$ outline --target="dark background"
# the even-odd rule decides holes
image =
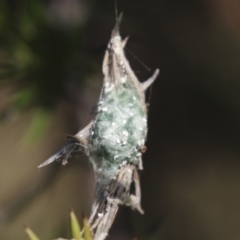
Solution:
[[[143,196],[142,203],[145,212],[143,216],[126,208],[121,208],[108,239],[132,239],[135,235],[142,239],[181,240],[213,240],[240,239],[240,92],[240,2],[236,0],[154,0],[150,1],[136,0],[117,0],[118,11],[124,11],[124,16],[121,28],[122,37],[130,36],[126,52],[132,67],[141,81],[147,79],[156,67],[161,69],[160,76],[152,87],[149,122],[148,150],[144,157],[144,169],[141,173],[141,180]],[[8,240],[17,239],[27,239],[22,228],[23,223],[28,225],[43,239],[51,239],[60,237],[70,238],[68,222],[68,208],[73,207],[80,220],[82,212],[89,213],[93,196],[94,180],[92,170],[85,157],[81,154],[64,167],[56,163],[39,170],[37,166],[62,146],[66,134],[73,134],[86,125],[93,116],[91,112],[98,99],[102,82],[101,65],[105,49],[115,22],[114,0],[89,1],[85,0],[31,0],[27,1],[1,0],[0,5],[0,215],[0,239]]]

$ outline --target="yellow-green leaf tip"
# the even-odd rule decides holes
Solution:
[[[27,234],[30,240],[40,240],[37,236],[31,229],[26,226],[24,226],[25,231]]]
[[[88,219],[85,217],[83,217],[83,221],[84,233],[84,239],[87,240],[92,240],[93,239],[92,236],[89,224],[88,223]]]
[[[73,239],[77,240],[81,240],[81,231],[79,223],[75,214],[72,209],[71,211],[70,209],[70,219],[71,231]]]

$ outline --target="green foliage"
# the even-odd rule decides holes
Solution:
[[[26,233],[27,233],[28,236],[30,240],[40,240],[33,231],[29,228],[25,226],[24,228]]]
[[[12,110],[19,112],[25,111],[32,107],[38,109],[26,134],[28,139],[32,139],[32,136],[39,139],[47,129],[43,128],[48,126],[51,111],[57,106],[62,99],[70,99],[68,89],[68,79],[78,79],[74,84],[79,85],[78,81],[83,81],[84,75],[83,71],[87,71],[85,66],[89,64],[84,61],[82,46],[82,34],[81,28],[65,30],[52,26],[48,21],[48,5],[39,0],[15,1],[4,0],[0,2],[0,82],[3,83],[0,87],[8,85],[11,86],[13,97],[11,102],[8,107]]]
[[[80,240],[81,238],[81,231],[79,223],[75,214],[71,209],[70,214],[70,222],[72,237],[77,240]]]
[[[83,239],[86,240],[92,240],[92,236],[88,222],[88,220],[85,216],[83,219]]]
[[[0,6],[0,57],[1,69],[0,80],[6,79],[11,80],[7,77],[13,76],[18,78],[22,78],[27,76],[29,70],[34,66],[37,56],[35,50],[32,46],[32,44],[36,39],[39,35],[39,31],[37,30],[43,23],[42,19],[44,14],[43,9],[41,6],[40,1],[32,0],[34,1],[29,1],[23,6],[16,6],[16,8],[10,4],[6,1],[1,1]],[[40,10],[42,14],[37,14]]]
[[[20,110],[24,110],[29,107],[34,98],[34,91],[33,89],[29,87],[28,89],[27,87],[20,90],[15,94],[14,99],[14,103],[13,101],[14,106],[18,108]]]
[[[37,109],[34,114],[32,120],[28,129],[23,138],[23,142],[28,145],[34,145],[46,132],[47,131],[52,119],[52,115],[50,111],[46,110],[47,109],[39,108],[41,109]]]
[[[88,222],[88,219],[85,217],[83,217],[83,229],[81,233],[81,228],[76,216],[72,209],[70,212],[70,225],[71,229],[72,239],[77,240],[91,240],[93,239],[92,236]],[[36,235],[30,228],[26,227],[24,227],[27,234],[30,240],[40,240]]]

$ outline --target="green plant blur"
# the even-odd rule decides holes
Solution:
[[[92,237],[89,225],[88,224],[88,219],[85,217],[83,217],[83,227],[81,232],[81,228],[77,218],[72,209],[70,212],[70,225],[72,238],[70,239],[79,240],[92,240]],[[41,240],[37,236],[29,227],[25,227],[25,231],[27,234],[30,240]]]

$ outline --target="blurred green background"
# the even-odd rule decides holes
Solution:
[[[118,10],[124,12],[124,16],[121,31],[123,37],[130,35],[126,53],[132,67],[141,81],[147,79],[156,67],[161,69],[161,74],[152,87],[149,120],[148,150],[144,157],[144,170],[141,174],[144,216],[123,207],[119,213],[110,234],[109,239],[124,240],[137,236],[141,239],[182,240],[238,240],[240,236],[240,42],[240,2],[233,0],[154,0],[150,1],[136,0],[118,0]],[[79,218],[82,212],[89,213],[93,197],[94,179],[92,170],[85,156],[79,154],[64,167],[56,163],[39,170],[37,166],[61,147],[65,142],[65,134],[74,134],[91,120],[94,107],[98,99],[102,82],[101,66],[105,49],[115,22],[114,0],[1,0],[0,5],[0,239],[8,240],[17,239],[27,239],[22,227],[23,223],[27,224],[43,239],[53,239],[60,236],[70,238],[68,222],[68,211],[72,206]],[[136,57],[151,69],[144,67]]]

